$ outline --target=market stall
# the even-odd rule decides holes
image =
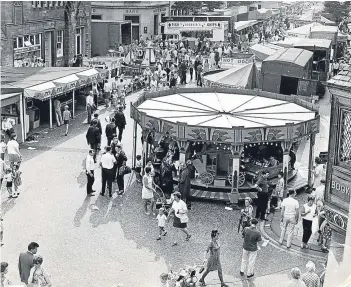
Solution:
[[[156,163],[162,163],[163,159],[171,152],[173,159],[182,162],[191,159],[196,169],[195,176],[192,180],[192,185],[198,188],[210,189],[214,191],[231,193],[237,201],[239,191],[250,190],[254,181],[263,169],[269,169],[273,185],[279,171],[283,171],[286,182],[297,173],[291,169],[289,154],[292,148],[296,148],[303,137],[312,137],[319,131],[319,117],[315,115],[317,110],[315,106],[296,97],[287,96],[259,91],[222,88],[207,88],[189,89],[183,88],[153,93],[146,93],[135,102],[131,104],[131,116],[134,120],[134,142],[133,157],[135,161],[137,137],[137,124],[141,126],[143,133],[143,154],[145,163],[151,156]]]

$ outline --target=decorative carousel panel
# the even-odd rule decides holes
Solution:
[[[243,129],[242,132],[242,142],[246,143],[255,142],[260,142],[264,141],[264,129],[260,128],[256,128],[258,129]]]
[[[348,222],[348,218],[344,215],[331,209],[327,207],[326,208],[326,216],[330,222],[343,230],[346,230]]]
[[[178,129],[178,125],[174,123],[167,121],[163,121],[165,120],[161,121],[161,133],[163,134],[167,134],[171,137],[178,137],[179,133]]]
[[[300,138],[306,135],[306,127],[305,123],[299,123],[301,124],[297,124],[293,126],[293,135],[292,137],[293,139]]]
[[[205,141],[209,140],[208,128],[205,128],[193,126],[185,126],[185,138],[192,140],[200,140]]]
[[[210,135],[210,140],[214,142],[220,142],[233,143],[234,141],[234,130],[224,129],[219,129],[211,128],[210,132],[211,136]]]
[[[131,112],[131,118],[133,118],[140,126],[142,122],[142,117],[141,112],[140,112],[132,105],[131,104],[131,109],[130,114]]]
[[[145,128],[146,128],[153,131],[160,132],[161,130],[160,125],[161,127],[161,120],[159,120],[155,118],[147,116],[145,116]]]
[[[311,134],[315,134],[319,132],[319,118],[317,119],[313,119],[307,122],[306,123],[306,132],[308,135]]]
[[[288,131],[287,127],[275,127],[273,128],[268,128],[266,129],[266,133],[265,140],[270,141],[279,141],[287,139],[288,135]]]
[[[339,159],[340,163],[346,164],[351,167],[351,111],[349,110],[343,110],[342,112],[341,127],[340,142],[339,155]]]

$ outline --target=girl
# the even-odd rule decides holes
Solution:
[[[124,188],[124,175],[131,173],[131,171],[130,167],[126,166],[126,161],[123,161],[122,165],[118,170],[117,178],[118,190],[118,195],[123,195],[125,191]]]
[[[15,191],[14,190],[13,197],[17,197],[19,195],[18,188],[22,183],[21,176],[22,171],[19,171],[19,166],[18,164],[14,164],[12,171],[13,183]]]
[[[69,106],[67,105],[63,108],[65,109],[63,113],[63,119],[66,129],[65,136],[69,135],[68,134],[68,130],[71,116],[71,112],[67,109],[69,109]]]
[[[30,275],[28,279],[28,283],[33,283],[35,287],[36,286],[44,287],[51,287],[52,285],[49,275],[45,272],[44,268],[42,267],[43,259],[40,255],[33,260],[34,265],[30,271]]]
[[[321,229],[322,245],[321,249],[323,252],[327,252],[329,250],[330,240],[331,242],[332,231],[331,226],[330,226],[328,218],[326,216],[325,220],[321,226],[320,231]]]
[[[250,226],[250,221],[253,217],[253,211],[252,200],[250,197],[246,197],[245,200],[245,208],[241,210],[241,217],[242,227],[244,231],[244,228]]]
[[[12,198],[12,197],[14,198],[18,196],[12,195],[12,191],[13,179],[12,172],[11,168],[7,168],[6,171],[6,173],[4,179],[6,183],[7,190],[9,194],[8,198]]]
[[[281,207],[281,203],[283,199],[284,187],[285,183],[284,182],[283,173],[282,171],[278,173],[278,181],[276,185],[276,187],[272,195],[272,200],[274,205],[274,202],[277,202],[277,205],[275,209],[280,209]]]
[[[211,242],[206,251],[205,254],[204,262],[206,261],[206,257],[209,252],[209,257],[207,261],[206,268],[206,269],[199,281],[200,285],[205,287],[205,283],[204,279],[208,274],[209,272],[217,270],[218,272],[218,276],[220,280],[221,284],[221,287],[228,287],[228,285],[224,283],[221,264],[220,257],[220,244],[218,240],[219,238],[219,234],[218,230],[212,230],[211,235]]]

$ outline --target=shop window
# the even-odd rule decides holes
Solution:
[[[91,19],[96,20],[102,20],[102,15],[91,15]]]
[[[125,20],[131,21],[133,24],[141,22],[140,21],[140,17],[138,16],[128,16],[130,15],[126,16],[128,15],[124,16],[125,18]]]
[[[57,42],[56,47],[57,53],[57,57],[62,57],[63,55],[63,31],[57,31]]]
[[[22,25],[23,23],[23,6],[17,5],[15,5],[14,8],[14,12],[13,23],[16,25]]]
[[[346,165],[349,169],[351,166],[351,110],[342,110],[341,115],[341,129],[340,138],[339,161],[340,165]]]

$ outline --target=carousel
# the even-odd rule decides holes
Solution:
[[[134,140],[133,157],[135,162],[137,135],[137,125],[141,126],[142,132],[144,164],[151,159],[154,163],[156,169],[174,161],[176,167],[181,162],[186,162],[190,160],[195,168],[191,183],[193,188],[211,191],[212,196],[216,197],[215,192],[232,194],[234,203],[237,202],[237,193],[250,191],[262,170],[268,170],[270,174],[269,179],[273,185],[276,181],[278,173],[282,171],[286,183],[296,175],[293,158],[290,154],[298,149],[300,141],[304,138],[314,137],[319,130],[319,118],[316,106],[297,97],[252,90],[213,87],[196,89],[186,88],[176,89],[150,93],[146,93],[135,102],[131,104],[131,116],[134,120]],[[310,166],[313,162],[312,147],[311,147]]]
[[[156,63],[155,53],[153,47],[149,46],[147,47],[142,49],[141,47],[140,49],[133,51],[131,48],[130,50],[123,60],[122,65],[122,73],[128,76],[138,76],[142,74],[145,69],[150,69],[154,67]]]

